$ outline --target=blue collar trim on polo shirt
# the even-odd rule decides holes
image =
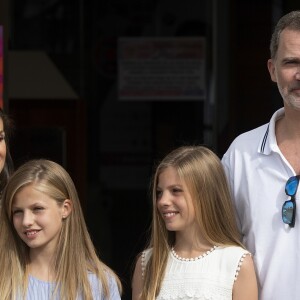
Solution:
[[[264,151],[267,139],[269,132],[269,124],[267,128],[267,129],[264,135],[263,141],[262,141],[260,150],[263,154],[264,152]]]
[[[258,147],[257,151],[262,154],[268,155],[272,153],[274,151],[278,153],[279,149],[277,145],[275,133],[275,125],[276,121],[284,115],[284,108],[280,108],[273,114],[269,123],[262,125],[265,126],[264,132],[258,145]]]

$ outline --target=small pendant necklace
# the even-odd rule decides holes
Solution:
[[[192,258],[185,258],[181,257],[175,252],[174,247],[171,248],[171,252],[174,257],[179,260],[184,261],[195,261],[200,259],[206,256],[212,252],[217,248],[217,246],[213,246],[211,249],[200,255],[196,257]]]

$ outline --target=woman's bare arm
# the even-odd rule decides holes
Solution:
[[[258,298],[258,293],[257,282],[254,265],[251,255],[246,255],[240,269],[237,279],[234,284],[233,289],[233,300],[257,300]]]

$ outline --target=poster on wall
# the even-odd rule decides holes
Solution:
[[[205,59],[205,37],[182,37],[126,38],[127,37],[118,39],[118,100],[141,100],[158,101],[162,100],[183,101],[187,100],[198,101],[204,100],[206,96]]]
[[[4,43],[3,30],[3,26],[0,25],[0,108],[3,108],[3,97],[4,79],[4,66],[3,68],[4,62]]]

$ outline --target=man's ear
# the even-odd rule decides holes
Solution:
[[[277,78],[275,72],[275,63],[274,59],[270,59],[267,61],[267,65],[270,75],[271,79],[273,82],[277,82]]]

